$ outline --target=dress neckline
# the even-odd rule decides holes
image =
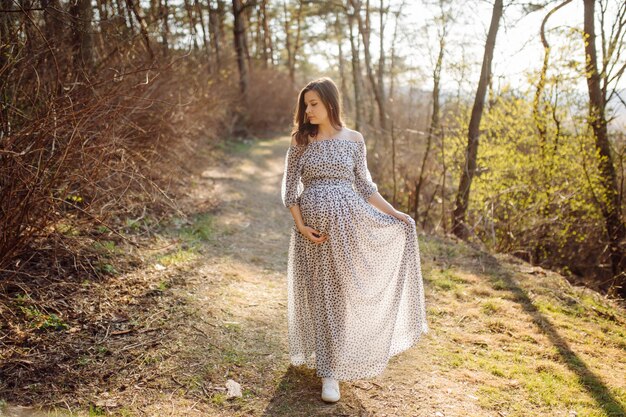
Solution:
[[[290,147],[307,147],[312,144],[322,142],[329,142],[338,140],[339,141],[343,141],[347,142],[360,144],[364,144],[364,142],[362,141],[356,141],[349,139],[337,137],[333,138],[308,142],[310,143],[306,144],[308,145],[294,144],[296,145],[290,145]]]
[[[321,142],[327,142],[337,140],[351,142],[356,143],[358,142],[350,139],[335,137],[334,138],[319,140],[310,141],[309,144]]]

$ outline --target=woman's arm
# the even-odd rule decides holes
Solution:
[[[404,221],[408,223],[410,216],[406,214],[395,209],[391,204],[386,201],[378,191],[374,192],[368,200],[369,203],[382,212],[393,216],[400,220]]]
[[[299,231],[302,231],[305,225],[303,220],[299,206],[297,204],[290,207],[289,208],[290,212],[294,219],[296,226]]]
[[[303,218],[299,206],[298,188],[300,181],[300,175],[298,162],[305,148],[297,145],[295,138],[292,138],[291,145],[287,153],[281,189],[281,193],[284,206],[289,209],[299,232],[314,243],[323,243],[328,237],[320,234],[320,232],[304,224]]]
[[[355,168],[354,172],[355,176],[355,187],[359,194],[369,203],[382,212],[393,216],[409,224],[414,220],[410,216],[395,209],[391,204],[386,201],[378,191],[378,187],[372,179],[371,175],[367,166],[367,151],[363,137],[360,132],[354,131],[354,139],[358,145],[356,155]]]
[[[397,217],[395,208],[383,198],[381,194],[377,191],[372,194],[368,200],[368,202],[378,209],[384,213]]]

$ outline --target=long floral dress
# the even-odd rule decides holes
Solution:
[[[318,376],[346,380],[371,378],[382,373],[391,357],[409,348],[419,340],[421,335],[428,332],[418,241],[415,223],[408,224],[375,208],[367,200],[378,189],[367,167],[365,142],[350,139],[334,138],[311,142],[307,145],[291,145],[286,153],[281,193],[284,206],[288,208],[298,203],[305,224],[328,235],[328,239],[320,244],[313,243],[292,226],[288,257],[288,337],[291,363],[315,369]]]

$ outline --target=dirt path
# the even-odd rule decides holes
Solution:
[[[226,198],[215,218],[219,243],[212,245],[204,261],[210,277],[224,280],[218,285],[202,280],[195,290],[197,300],[206,300],[212,306],[202,320],[206,322],[202,332],[215,339],[222,352],[222,359],[212,363],[208,357],[205,364],[214,369],[204,377],[221,387],[229,376],[243,385],[244,397],[233,402],[213,393],[210,415],[315,416],[433,416],[437,417],[623,415],[626,405],[626,386],[619,376],[626,367],[623,354],[626,338],[621,328],[626,322],[623,310],[611,310],[600,296],[585,289],[573,288],[559,275],[527,264],[509,256],[492,255],[448,239],[419,235],[428,314],[431,331],[413,348],[393,358],[384,374],[371,380],[342,383],[342,401],[331,406],[320,401],[320,381],[313,370],[289,366],[286,320],[286,265],[289,231],[293,219],[280,201],[280,185],[289,137],[257,142],[234,158],[228,169],[207,174],[217,182],[217,194]],[[592,337],[581,338],[580,329]],[[605,340],[602,349],[597,344],[597,340]]]
[[[280,186],[284,165],[284,157],[289,138],[257,142],[232,163],[228,171],[216,170],[205,172],[206,178],[215,181],[217,194],[225,198],[215,218],[218,241],[207,254],[205,269],[210,277],[226,279],[216,294],[215,283],[200,284],[195,290],[198,300],[210,301],[212,314],[202,320],[212,324],[201,329],[208,334],[220,333],[221,342],[227,345],[226,355],[232,355],[232,366],[226,366],[225,374],[242,384],[245,400],[233,407],[228,400],[216,405],[212,412],[216,415],[232,415],[240,405],[242,415],[293,416],[341,415],[350,416],[481,416],[471,389],[466,383],[455,383],[442,376],[433,357],[433,344],[438,332],[437,328],[417,346],[393,359],[385,374],[373,380],[342,383],[342,401],[335,405],[324,404],[319,400],[320,382],[311,369],[289,367],[286,320],[286,265],[289,229],[293,221],[289,211],[284,208],[280,199]],[[220,384],[226,382],[225,378],[213,382]]]
[[[71,409],[74,415],[165,416],[354,416],[435,417],[626,416],[626,354],[626,313],[589,290],[572,287],[560,276],[507,256],[489,254],[450,239],[419,235],[430,331],[416,346],[391,359],[386,371],[375,379],[341,383],[342,401],[329,405],[320,400],[321,383],[313,370],[289,365],[287,336],[286,265],[291,216],[280,200],[280,185],[288,136],[240,146],[219,164],[204,157],[181,202],[188,212],[196,212],[191,221],[182,220],[158,236],[153,246],[141,254],[145,267],[122,276],[115,276],[72,300],[94,309],[94,294],[102,294],[95,308],[99,320],[71,334],[83,344],[69,343],[67,353],[55,363],[41,365],[40,379],[19,385],[5,398],[30,398],[32,402],[57,405],[57,411],[45,415],[66,416],[60,407]],[[225,385],[230,378],[241,385],[242,397],[227,398]],[[0,397],[0,416],[42,416],[10,407],[2,409]]]

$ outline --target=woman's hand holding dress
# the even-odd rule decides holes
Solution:
[[[363,197],[367,201],[379,210],[396,218],[404,222],[409,225],[414,225],[414,219],[409,215],[397,210],[382,197],[378,191],[377,185],[373,180],[370,172],[367,166],[367,150],[362,136],[359,132],[357,140],[359,145],[357,149],[357,155],[355,167],[355,183],[356,189]]]

